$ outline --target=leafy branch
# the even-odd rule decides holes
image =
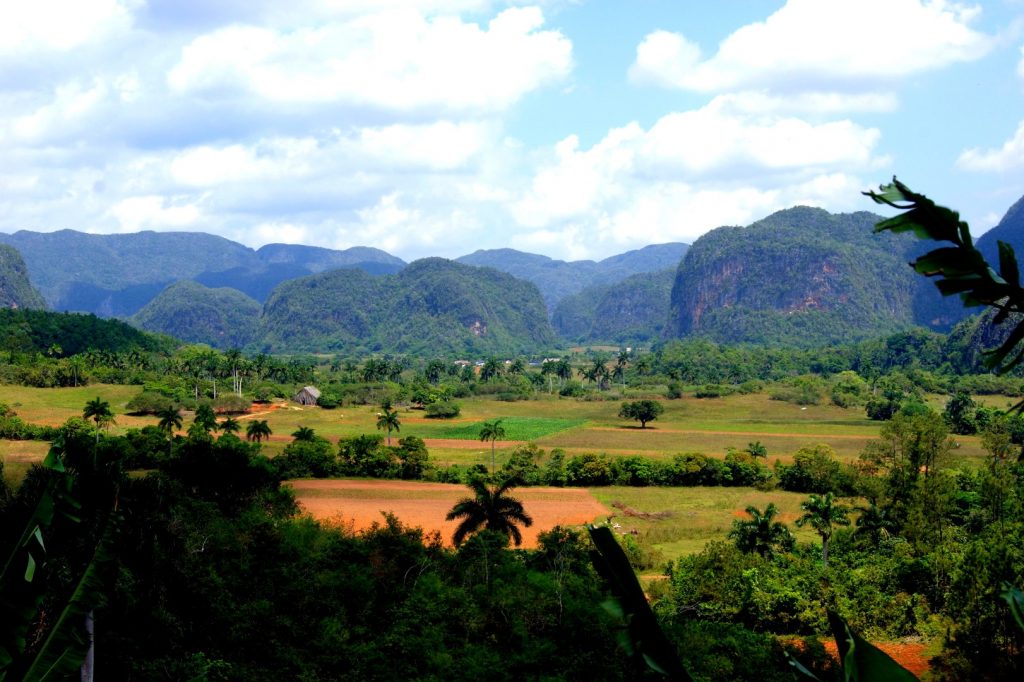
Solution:
[[[968,224],[953,210],[936,204],[925,196],[914,192],[894,177],[891,184],[881,186],[878,192],[871,191],[863,193],[877,203],[899,209],[902,213],[878,223],[874,232],[890,231],[895,233],[912,232],[920,238],[953,243],[924,254],[911,264],[917,272],[930,277],[937,277],[936,286],[944,296],[959,294],[966,306],[989,306],[997,310],[993,323],[1002,324],[1011,314],[1024,312],[1024,291],[1021,287],[1019,266],[1013,248],[1004,242],[998,241],[999,259],[998,272],[993,269],[973,243]],[[1019,321],[1000,347],[985,352],[985,366],[1001,374],[1007,373],[1024,361],[1024,347],[1013,353],[1024,337],[1024,321]]]

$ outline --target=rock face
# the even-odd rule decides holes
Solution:
[[[166,334],[191,343],[204,343],[217,348],[241,348],[253,340],[261,309],[260,304],[239,291],[229,288],[212,289],[191,281],[180,281],[166,288],[131,318],[132,323],[144,330]]]
[[[799,207],[778,212],[747,227],[724,227],[709,232],[694,243],[680,265],[673,286],[667,336],[674,337],[697,335],[728,343],[742,342],[797,345],[843,342],[900,329],[914,323],[912,301],[917,285],[913,271],[907,266],[906,252],[912,240],[902,236],[873,234],[872,228],[881,217],[865,212],[835,215],[820,209]]]
[[[19,252],[15,248],[5,245],[0,245],[0,307],[26,309],[46,309],[46,303],[44,299],[30,284],[27,267]]]
[[[256,345],[265,351],[298,350],[416,353],[439,355],[537,353],[557,343],[535,285],[490,268],[478,268],[439,258],[429,258],[413,262],[397,274],[373,277],[359,270],[336,270],[286,282],[273,291],[264,306]]]

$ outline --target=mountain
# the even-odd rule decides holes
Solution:
[[[0,234],[0,242],[12,245],[22,253],[35,286],[53,309],[91,312],[104,316],[127,316],[136,312],[173,282],[190,279],[212,287],[231,286],[261,301],[282,281],[311,274],[330,267],[359,267],[376,272],[389,272],[402,266],[402,261],[377,249],[358,247],[344,251],[278,244],[267,246],[258,251],[218,236],[192,232],[144,232],[115,235],[88,234],[71,230],[43,233],[22,230],[12,234]]]
[[[6,245],[0,245],[0,307],[4,308],[35,309],[43,309],[47,307],[44,299],[31,285],[26,264],[17,249]]]
[[[229,288],[209,288],[195,282],[184,280],[170,285],[138,311],[130,320],[136,326],[147,331],[166,334],[191,343],[204,343],[214,347],[224,349],[244,346],[253,340],[258,323],[261,307],[259,303],[237,290]]]
[[[873,226],[881,217],[867,212],[833,215],[819,208],[797,207],[776,213],[747,227],[722,227],[705,234],[692,245],[678,269],[672,292],[668,337],[696,335],[727,343],[760,343],[808,346],[855,340],[915,325],[913,299],[919,288],[933,285],[917,277],[907,263],[915,241],[911,235],[873,234]]]
[[[669,304],[676,271],[674,266],[657,272],[636,274],[612,285],[591,286],[578,293],[563,298],[556,306],[552,315],[552,325],[561,336],[576,342],[606,341],[619,343],[651,340],[662,336],[669,311]]]
[[[1024,196],[1011,206],[997,225],[979,237],[976,241],[976,246],[983,254],[988,262],[998,270],[999,259],[997,241],[1002,241],[1013,247],[1019,262],[1024,262]]]
[[[684,243],[666,243],[646,247],[607,258],[598,262],[587,260],[568,262],[510,249],[479,250],[471,254],[457,258],[457,262],[484,267],[491,267],[534,283],[540,291],[549,311],[553,311],[557,303],[567,296],[577,293],[590,286],[615,284],[634,274],[657,271],[670,267],[676,267],[688,248]]]
[[[265,352],[294,351],[389,352],[458,356],[507,355],[538,352],[556,344],[557,340],[549,324],[540,294],[534,285],[490,268],[479,268],[438,258],[415,261],[396,274],[376,277],[355,269],[333,270],[283,283],[272,292],[264,307],[255,345]]]

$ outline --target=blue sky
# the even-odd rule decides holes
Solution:
[[[161,230],[207,231],[251,245],[287,241],[333,247],[374,245],[409,260],[427,255],[456,256],[481,248],[510,247],[567,259],[600,258],[651,243],[694,240],[713,227],[747,223],[797,203],[836,211],[875,210],[859,193],[895,176],[962,212],[978,235],[993,225],[1024,190],[1024,0],[995,0],[981,4],[903,0],[743,0],[697,3],[675,1],[319,0],[74,0],[0,1],[0,231],[73,229],[103,233]]]

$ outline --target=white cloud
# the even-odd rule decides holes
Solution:
[[[271,102],[305,104],[345,103],[399,111],[434,110],[459,112],[501,110],[511,105],[528,92],[564,78],[572,68],[571,42],[557,31],[543,30],[544,16],[538,8],[513,8],[501,12],[484,27],[452,17],[428,18],[414,10],[399,10],[357,17],[350,20],[286,31],[247,26],[230,26],[195,39],[183,49],[179,63],[169,72],[168,83],[178,94],[199,94],[212,98],[247,93]]]
[[[130,23],[130,3],[113,0],[31,0],[30,2],[6,1],[0,14],[0,56],[19,55],[44,51],[69,51],[88,43],[106,40],[112,32],[126,29]]]
[[[788,93],[783,95],[763,91],[744,91],[716,96],[713,101],[724,111],[729,111],[741,114],[821,114],[828,115],[853,112],[880,113],[894,112],[900,106],[896,94],[883,92],[855,93],[821,92],[808,92]]]
[[[195,204],[171,201],[164,197],[151,195],[130,197],[120,201],[111,207],[109,213],[117,222],[122,232],[132,232],[147,229],[183,228],[196,224],[201,216],[201,211]]]
[[[956,165],[960,168],[971,171],[988,171],[999,172],[1024,167],[1024,121],[1021,121],[1013,137],[1008,140],[998,149],[983,150],[976,148],[967,149],[961,153],[957,160]]]
[[[700,48],[681,34],[664,31],[652,32],[639,44],[630,74],[634,81],[703,92],[717,92],[755,87],[790,88],[799,83],[802,90],[811,82],[813,89],[863,87],[865,83],[883,83],[907,75],[981,57],[990,49],[991,39],[969,27],[981,9],[937,0],[922,2],[915,0],[792,0],[762,22],[746,25],[725,38],[714,55],[703,60]]]

